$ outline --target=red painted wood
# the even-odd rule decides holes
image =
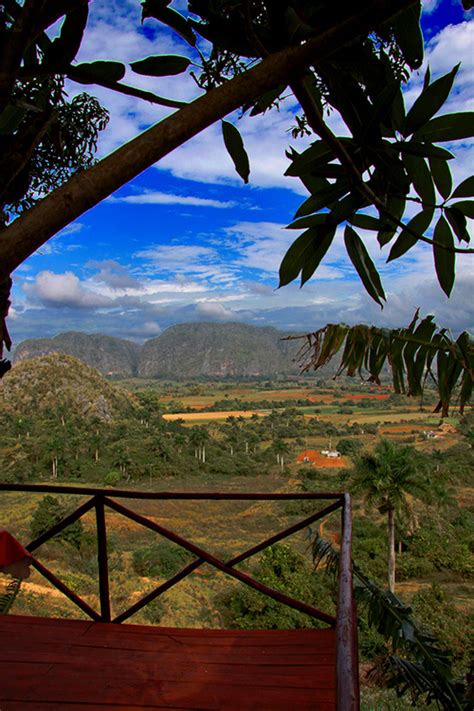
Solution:
[[[9,642],[0,646],[0,708],[4,711],[51,711],[73,708],[77,711],[108,709],[136,711],[140,709],[223,709],[231,711],[250,709],[336,711],[335,647],[335,630],[247,631],[209,630],[187,630],[55,620],[9,616],[0,619],[0,638]]]

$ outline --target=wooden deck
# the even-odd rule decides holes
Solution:
[[[0,711],[99,711],[103,709],[138,711],[142,709],[222,709],[226,711],[252,709],[263,711],[336,711],[335,630],[244,631],[180,629],[8,615],[0,617]]]

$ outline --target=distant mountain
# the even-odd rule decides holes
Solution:
[[[169,328],[158,337],[147,341],[142,347],[139,366],[139,375],[143,377],[198,377],[203,376],[216,378],[229,377],[273,376],[279,374],[298,373],[297,369],[292,361],[292,356],[296,349],[280,339],[286,335],[270,327],[257,327],[233,323],[218,324],[202,322],[176,325]]]
[[[51,338],[29,339],[19,344],[15,351],[14,358],[14,364],[24,360],[53,353],[62,353],[74,356],[105,375],[124,377],[137,375],[140,350],[140,346],[134,342],[101,334],[88,334],[80,332],[67,332]]]
[[[7,373],[0,382],[0,411],[10,412],[19,418],[27,418],[42,412],[61,412],[75,415],[82,418],[97,418],[104,421],[109,421],[127,414],[134,408],[134,401],[131,396],[109,382],[95,370],[72,356],[57,353],[33,358],[20,363]]]
[[[14,354],[14,364],[34,357],[56,353],[63,353],[76,357],[105,375],[124,377],[136,375],[149,378],[238,377],[266,377],[297,374],[299,371],[293,360],[301,344],[281,340],[286,334],[270,327],[258,327],[234,323],[221,324],[201,322],[176,325],[167,329],[159,336],[146,342],[141,346],[129,341],[99,334],[88,334],[75,332],[65,333],[50,339],[30,339],[19,344]]]

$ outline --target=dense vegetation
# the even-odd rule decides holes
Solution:
[[[412,608],[414,617],[433,631],[441,646],[450,650],[456,672],[465,672],[472,644],[468,635],[469,583],[473,575],[474,530],[470,508],[470,475],[473,463],[471,419],[466,416],[449,437],[427,438],[430,428],[440,432],[429,411],[419,412],[417,402],[408,412],[405,400],[384,392],[382,401],[368,385],[311,381],[278,383],[266,381],[250,385],[156,382],[152,388],[135,381],[133,394],[124,383],[112,384],[69,356],[53,355],[19,364],[2,382],[0,420],[0,464],[3,482],[24,482],[92,483],[109,486],[169,489],[324,491],[351,490],[355,494],[354,557],[361,569],[382,588],[386,586],[387,544],[386,509],[366,505],[366,492],[352,469],[387,439],[398,453],[404,447],[422,477],[427,470],[432,494],[444,491],[444,497],[408,496],[395,515],[396,591]],[[230,584],[206,567],[136,615],[134,620],[149,623],[273,628],[313,624],[304,615],[282,607],[251,590]],[[141,508],[145,515],[164,516],[172,529],[183,532],[225,560],[314,509],[302,503],[227,506],[224,512],[184,503]],[[108,521],[112,604],[118,611],[186,564],[189,556],[175,545],[134,528],[122,527],[115,515]],[[301,533],[242,565],[262,581],[330,612],[334,603],[334,581],[323,572],[313,570],[307,541]],[[93,519],[86,516],[81,525],[72,526],[42,548],[41,557],[70,586],[93,603],[97,600],[97,560]],[[75,506],[69,497],[5,495],[1,513],[5,526],[24,540],[36,536]],[[24,585],[15,603],[15,610],[37,614],[78,615],[66,600],[52,596],[37,577]],[[387,650],[385,639],[368,624],[367,613],[359,610],[361,659],[369,662]],[[295,462],[305,448],[321,450],[331,443],[345,455],[343,464],[330,467]],[[201,399],[208,403],[209,419],[196,424],[165,418],[178,400],[191,409]],[[218,420],[220,403],[228,401],[232,405],[257,405],[259,414],[246,418],[236,413]],[[320,534],[337,542],[337,523],[329,519],[318,528]],[[308,400],[321,405],[322,415],[308,414]],[[340,414],[349,400],[351,415]],[[410,416],[418,418],[411,422],[400,422]]]

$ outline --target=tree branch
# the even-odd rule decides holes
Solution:
[[[357,7],[356,11],[345,20],[325,31],[318,37],[299,46],[290,48],[266,58],[254,68],[199,98],[135,138],[87,170],[75,176],[18,219],[9,227],[0,232],[0,278],[5,277],[58,231],[159,160],[218,120],[250,100],[254,100],[283,81],[292,81],[309,65],[320,61],[342,45],[354,40],[355,36],[368,33],[376,26],[414,4],[417,0],[399,0],[395,8],[392,0],[372,0]]]

